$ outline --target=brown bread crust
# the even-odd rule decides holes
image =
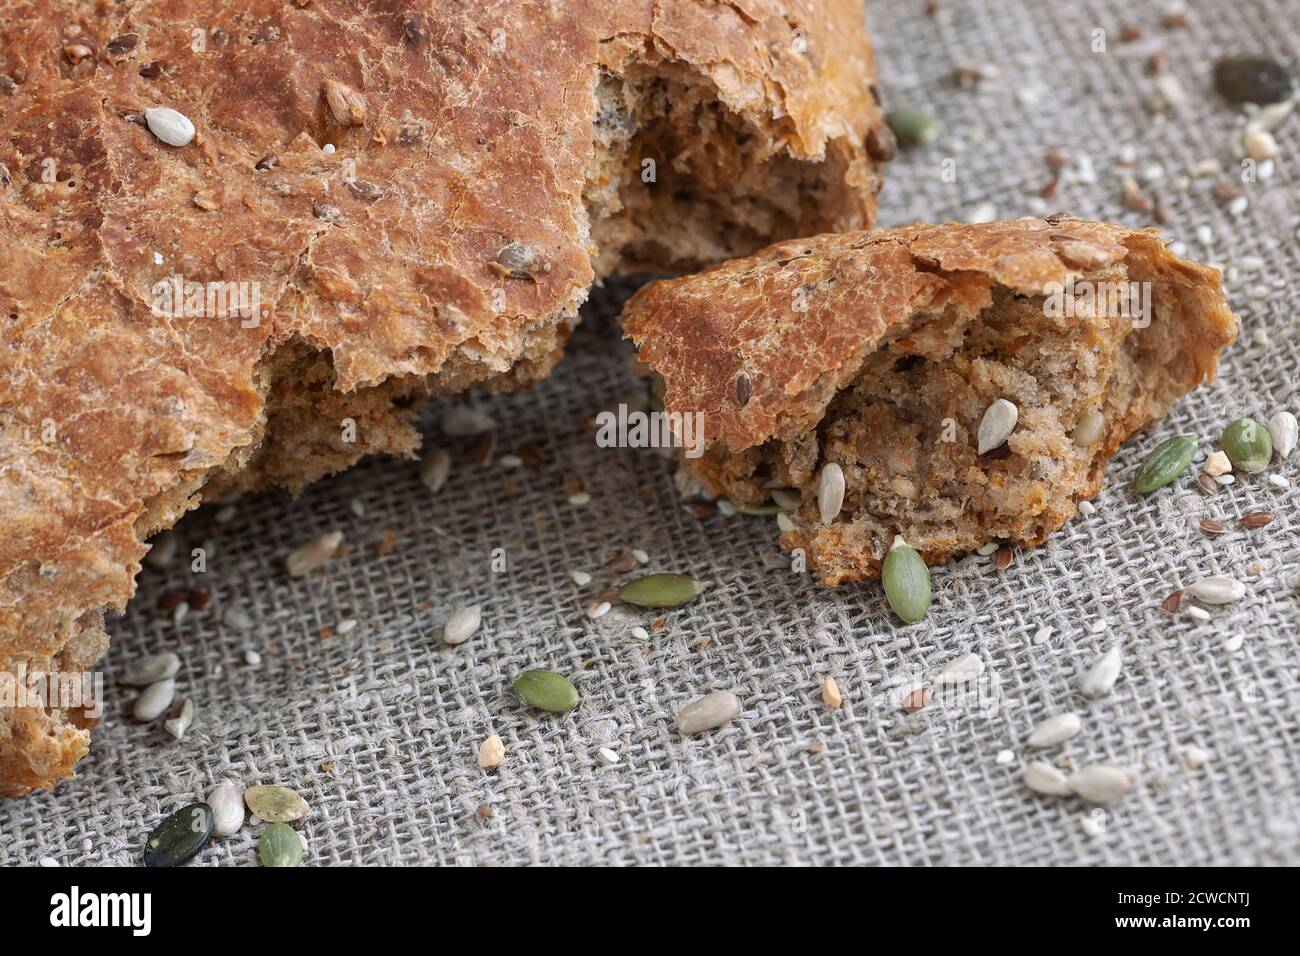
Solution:
[[[1171,255],[1157,232],[1059,217],[978,224],[924,225],[788,241],[690,277],[654,283],[637,292],[624,311],[625,331],[638,347],[638,358],[661,382],[667,412],[702,412],[707,453],[683,464],[711,491],[747,504],[762,503],[773,485],[800,491],[803,502],[781,544],[805,550],[809,565],[827,586],[876,575],[893,535],[901,532],[932,563],[996,539],[1026,546],[1037,544],[1074,513],[1076,502],[1098,493],[1105,464],[1125,439],[1163,416],[1174,401],[1216,372],[1219,351],[1235,338],[1238,321],[1228,308],[1217,271]],[[1042,303],[1045,289],[1072,278],[1077,282],[1150,282],[1153,317],[1148,327],[1111,315],[1049,320]],[[1021,420],[1004,450],[978,455],[974,436],[988,404],[1000,397],[1017,403]],[[842,513],[823,527],[816,504],[819,471],[832,460],[845,470],[848,488]],[[1070,437],[1089,408],[1104,412],[1105,426],[1091,446]]]
[[[0,669],[87,671],[105,645],[100,616],[129,598],[148,536],[223,487],[297,486],[374,452],[411,455],[413,402],[431,394],[528,384],[551,370],[593,280],[626,261],[663,268],[692,266],[753,249],[778,236],[870,225],[880,178],[863,142],[881,115],[868,87],[875,69],[858,2],[656,0],[416,3],[270,0],[108,3],[35,0],[5,4],[0,23],[0,323]],[[65,777],[87,749],[89,714],[47,705],[0,712],[0,795],[21,794]],[[176,273],[193,282],[242,282],[257,287],[264,313],[254,328],[231,317],[154,315],[153,286]],[[174,107],[192,120],[198,135],[183,148],[162,144],[140,120],[146,107]],[[731,225],[685,235],[682,215]],[[642,184],[639,150],[658,162],[656,183]],[[342,418],[356,420],[357,442],[340,441]]]

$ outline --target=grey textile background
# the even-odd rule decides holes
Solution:
[[[977,555],[935,570],[936,602],[921,625],[897,627],[875,582],[825,592],[788,568],[771,518],[694,517],[676,496],[670,463],[651,451],[597,449],[590,417],[637,391],[611,320],[626,289],[612,286],[593,300],[588,322],[552,379],[527,393],[478,400],[501,424],[495,458],[532,445],[545,461],[517,471],[475,464],[454,441],[451,481],[435,499],[419,483],[415,463],[374,459],[291,500],[273,494],[239,500],[232,516],[209,506],[180,524],[184,548],[207,547],[208,573],[192,576],[180,556],[168,571],[146,570],[105,663],[108,710],[75,780],[23,801],[0,801],[0,863],[136,863],[144,834],[163,814],[205,794],[219,776],[293,786],[309,800],[307,863],[624,864],[1115,864],[1300,863],[1300,600],[1289,584],[1300,571],[1299,493],[1252,477],[1206,500],[1186,476],[1175,488],[1135,501],[1126,484],[1153,441],[1183,430],[1213,437],[1233,417],[1299,409],[1300,343],[1289,293],[1297,267],[1297,179],[1291,154],[1300,132],[1295,116],[1276,131],[1282,150],[1269,181],[1243,186],[1250,206],[1235,218],[1209,195],[1213,177],[1177,182],[1200,159],[1217,157],[1234,176],[1239,116],[1211,91],[1210,64],[1226,52],[1261,52],[1300,63],[1296,0],[1192,2],[1186,30],[1160,28],[1161,4],[943,0],[932,18],[921,0],[891,0],[871,10],[887,106],[917,106],[938,118],[939,137],[890,166],[881,224],[961,218],[989,202],[1001,218],[1057,210],[1145,225],[1151,217],[1125,208],[1114,160],[1132,158],[1167,212],[1169,230],[1196,257],[1242,267],[1229,286],[1244,329],[1215,383],[1202,388],[1113,462],[1094,516],[1080,516],[1001,574]],[[1066,709],[1082,713],[1085,732],[1047,757],[1114,762],[1138,771],[1135,791],[1097,816],[1078,801],[1035,796],[1020,781],[1027,733],[1039,718]],[[620,608],[593,622],[582,608],[615,578],[600,567],[629,547],[646,549],[651,568],[689,572],[708,582],[707,594],[642,641],[630,629],[654,617]],[[182,743],[129,717],[134,692],[114,684],[128,662],[165,649],[183,657],[177,692],[195,699],[196,721]],[[987,664],[978,703],[903,713],[893,700],[897,688],[971,651]],[[1231,574],[1247,582],[1250,596],[1204,623],[1160,611],[1160,599],[1201,572]],[[525,710],[508,688],[513,675],[535,665],[571,674],[584,697],[578,710],[556,719]],[[675,708],[715,688],[733,688],[744,705],[738,720],[714,733],[683,740],[670,724]],[[307,579],[286,578],[283,556],[317,532],[344,530],[348,553]],[[1145,55],[1159,47],[1189,96],[1182,115],[1154,115]],[[1078,674],[1116,641],[1127,661],[1114,692],[1091,703],[1077,693]],[[1051,176],[1043,155],[1051,147],[1091,158],[1096,181],[1062,182],[1051,201],[1036,198]],[[154,610],[162,593],[191,586],[210,591],[214,605],[175,624]],[[197,865],[254,864],[257,830],[250,826],[200,855]],[[483,629],[456,649],[441,644],[441,625],[454,607],[483,604]],[[505,739],[506,762],[493,774],[476,767],[477,744],[493,731]],[[963,90],[948,81],[957,63],[995,64],[1000,75]],[[829,674],[841,682],[846,704],[836,712],[821,702],[818,683]],[[1236,531],[1235,517],[1255,509],[1279,516],[1259,532]],[[1200,517],[1221,517],[1235,530],[1211,540],[1194,528]],[[1177,756],[1189,744],[1211,753],[1206,767],[1189,771]],[[222,623],[234,603],[257,622],[246,634]],[[586,508],[567,503],[570,473],[592,494]],[[1122,45],[1118,31],[1129,22],[1145,27],[1142,40]],[[509,572],[490,573],[491,549],[506,548]],[[1090,51],[1091,31],[1108,30],[1108,53]],[[1273,470],[1300,481],[1300,455]],[[398,532],[392,553],[376,553],[386,528]],[[360,623],[349,635],[322,636],[350,617]],[[939,177],[944,158],[956,158],[956,183]],[[575,568],[596,577],[582,589],[569,576]],[[620,754],[618,765],[601,762],[602,746]],[[1195,236],[1202,224],[1214,232],[1207,248]]]

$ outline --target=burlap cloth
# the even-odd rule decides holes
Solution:
[[[1237,171],[1231,132],[1241,121],[1210,89],[1211,63],[1226,52],[1261,52],[1298,62],[1295,1],[1193,3],[1187,29],[1162,30],[1159,4],[943,0],[933,19],[921,0],[895,1],[871,11],[888,106],[916,106],[937,117],[938,139],[890,166],[881,224],[962,218],[987,201],[1001,218],[1056,210],[1144,225],[1150,217],[1125,207],[1113,163],[1131,149],[1138,174],[1159,163],[1165,176],[1149,184],[1192,256],[1229,264],[1261,256],[1264,267],[1229,284],[1244,330],[1214,382],[1179,404],[1154,435],[1131,442],[1112,464],[1094,516],[1077,518],[1002,574],[976,555],[936,570],[936,602],[921,625],[898,627],[874,582],[828,593],[788,568],[771,518],[695,517],[677,499],[670,463],[651,451],[597,448],[589,418],[637,389],[612,321],[626,287],[598,294],[569,355],[551,380],[526,393],[479,400],[502,425],[493,464],[480,467],[456,444],[451,480],[435,499],[419,483],[415,463],[375,459],[292,500],[274,494],[241,500],[232,519],[209,507],[182,522],[183,553],[166,573],[147,569],[106,662],[107,712],[76,780],[22,801],[0,801],[0,862],[131,863],[160,815],[204,794],[219,776],[292,785],[309,799],[307,863],[623,864],[1300,863],[1300,723],[1297,493],[1252,477],[1206,501],[1189,481],[1139,501],[1126,488],[1136,464],[1157,438],[1185,430],[1213,437],[1232,417],[1299,408],[1300,341],[1288,292],[1297,263],[1296,185],[1290,153],[1300,120],[1287,120],[1275,176],[1245,189],[1251,205],[1235,219],[1210,196],[1211,177],[1179,191],[1177,178],[1208,156]],[[1043,715],[1078,710],[1085,732],[1046,758],[1119,763],[1140,772],[1138,787],[1104,811],[1030,793],[1019,779],[1028,731]],[[652,614],[584,616],[584,603],[611,580],[600,566],[629,547],[646,549],[652,568],[692,572],[709,590],[643,641],[629,631]],[[113,683],[128,662],[170,648],[184,658],[178,692],[194,697],[198,716],[182,743],[128,716],[134,693]],[[896,689],[970,651],[988,664],[978,705],[899,710]],[[1201,572],[1233,574],[1249,584],[1250,596],[1204,623],[1160,611],[1160,599]],[[513,675],[535,665],[571,674],[584,697],[576,712],[552,719],[524,709],[509,689]],[[684,740],[672,729],[673,710],[714,688],[734,688],[744,707],[724,730]],[[347,554],[309,579],[288,579],[282,559],[293,546],[335,527],[346,532]],[[1184,114],[1163,119],[1150,112],[1146,54],[1159,47],[1189,96]],[[1127,661],[1114,692],[1091,703],[1077,693],[1079,672],[1116,641]],[[1051,176],[1043,155],[1050,146],[1093,159],[1096,182],[1062,182],[1051,200],[1035,199]],[[162,593],[190,586],[210,591],[214,605],[176,625],[155,610]],[[1266,529],[1208,539],[1194,527],[1200,517],[1234,518],[1253,509],[1279,515]],[[441,627],[451,609],[481,603],[483,629],[458,649],[441,644]],[[253,864],[257,831],[251,827],[203,852],[199,864]],[[494,731],[505,739],[506,762],[493,774],[476,767],[478,742]],[[996,65],[1000,75],[966,91],[949,82],[958,63]],[[542,451],[544,465],[510,472],[494,460],[525,445]],[[257,626],[244,634],[221,622],[229,604],[244,606]],[[831,711],[818,692],[828,674],[844,687],[844,708]],[[1191,744],[1212,755],[1201,770],[1185,769],[1178,751]],[[570,472],[592,493],[588,507],[567,503]],[[204,546],[209,571],[192,576],[182,555]],[[1133,22],[1146,29],[1142,40],[1122,45],[1119,28]],[[350,617],[360,624],[347,636],[322,636]],[[397,532],[395,551],[376,554],[386,528]],[[504,548],[509,570],[492,573],[492,549]],[[1091,52],[1093,30],[1107,30],[1107,53]],[[1300,455],[1274,470],[1300,480]],[[574,568],[596,575],[585,589],[569,577]],[[1202,223],[1214,230],[1208,249],[1195,239]],[[955,158],[956,182],[943,179],[944,158]]]

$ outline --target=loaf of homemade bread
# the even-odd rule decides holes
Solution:
[[[877,575],[894,535],[902,535],[930,564],[995,541],[1036,546],[1100,489],[1105,465],[1125,439],[1164,416],[1173,402],[1216,372],[1219,351],[1236,337],[1237,319],[1228,308],[1217,271],[1173,256],[1157,232],[1056,216],[981,224],[926,225],[788,241],[690,277],[653,283],[639,291],[623,312],[626,334],[636,342],[639,359],[657,378],[667,412],[701,412],[706,451],[682,464],[710,491],[746,505],[765,504],[775,489],[786,505],[799,501],[780,543],[802,552],[826,586]]]
[[[150,535],[220,491],[275,486],[293,489],[377,451],[409,456],[419,442],[411,420],[424,397],[480,386],[501,390],[534,381],[552,369],[592,282],[619,266],[682,270],[751,251],[779,237],[870,226],[889,143],[873,91],[874,67],[859,0],[618,0],[475,0],[471,2],[348,0],[143,1],[123,4],[69,0],[15,0],[0,15],[0,506],[0,676],[86,673],[106,646],[102,612],[125,605]],[[65,777],[87,750],[92,708],[50,698],[0,710],[0,795],[21,794]]]

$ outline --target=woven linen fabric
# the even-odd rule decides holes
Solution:
[[[673,486],[674,464],[653,450],[597,447],[594,415],[642,392],[613,319],[632,284],[618,281],[595,293],[567,357],[550,380],[525,393],[472,399],[500,424],[491,463],[483,465],[436,428],[443,401],[426,418],[426,439],[452,451],[451,480],[435,497],[420,484],[415,462],[373,459],[292,499],[271,493],[199,510],[177,526],[182,545],[169,569],[146,569],[105,661],[106,712],[75,780],[22,800],[0,801],[0,863],[136,864],[145,834],[167,813],[204,796],[219,778],[291,785],[308,799],[306,864],[1300,864],[1300,601],[1292,583],[1300,571],[1300,454],[1268,470],[1293,480],[1284,490],[1255,475],[1206,498],[1190,476],[1147,498],[1127,490],[1134,470],[1158,440],[1185,431],[1213,440],[1232,418],[1299,409],[1300,343],[1289,293],[1297,267],[1297,178],[1291,156],[1300,124],[1293,116],[1275,131],[1282,148],[1270,178],[1240,186],[1249,206],[1232,212],[1211,195],[1214,175],[1178,182],[1207,157],[1238,181],[1241,115],[1212,91],[1211,64],[1226,53],[1259,53],[1300,62],[1295,0],[1192,2],[1184,29],[1160,26],[1161,4],[1009,0],[894,0],[870,10],[887,107],[915,106],[936,118],[937,137],[889,166],[881,225],[966,218],[990,204],[1000,218],[1060,210],[1142,226],[1152,217],[1126,205],[1116,164],[1123,161],[1168,217],[1167,231],[1192,257],[1228,265],[1230,298],[1244,325],[1219,374],[1118,454],[1092,516],[1080,515],[1001,573],[976,554],[934,569],[935,603],[921,624],[900,627],[875,581],[828,591],[791,569],[771,518],[691,514]],[[583,611],[596,594],[625,578],[601,567],[632,547],[648,552],[648,569],[687,572],[707,583],[703,597],[661,615],[620,606],[593,621]],[[128,663],[167,649],[182,657],[177,696],[192,697],[197,713],[183,742],[129,717],[135,692],[116,683]],[[1102,809],[1029,791],[1020,778],[1025,761],[1043,756],[1068,767],[1103,761],[1134,769],[1139,780],[1127,797]],[[969,652],[987,664],[972,698],[902,711],[898,694]],[[1164,596],[1206,573],[1239,577],[1250,593],[1202,621],[1161,611]],[[550,717],[524,707],[509,687],[518,672],[539,665],[571,676],[583,696],[575,712]],[[677,707],[720,687],[735,691],[742,712],[723,729],[683,739],[672,724]],[[347,550],[318,573],[291,580],[283,561],[292,548],[332,528],[345,532]],[[1078,693],[1079,675],[1113,644],[1123,647],[1124,670],[1111,694],[1090,702]],[[1035,753],[1024,742],[1039,719],[1066,710],[1080,713],[1084,732],[1061,747]],[[254,865],[260,827],[248,824],[235,838],[213,841],[194,865]],[[1147,57],[1159,49],[1187,95],[1181,111],[1155,112]],[[441,627],[454,608],[479,603],[484,625],[465,645],[444,646]],[[164,593],[190,587],[210,592],[213,604],[176,622],[156,610]],[[1039,195],[1053,175],[1043,156],[1055,146],[1073,161],[1050,200]],[[498,771],[477,768],[477,747],[497,732],[507,753]],[[1268,527],[1244,533],[1236,518],[1256,509],[1278,516]],[[958,65],[998,69],[964,89],[952,81]],[[841,710],[823,704],[818,685],[833,675],[844,692]],[[542,460],[509,470],[500,457],[531,446]],[[1207,516],[1234,527],[1216,539],[1195,528]],[[252,630],[226,624],[231,605],[247,611]],[[191,574],[188,554],[204,547],[208,570]],[[1209,763],[1189,770],[1186,747],[1207,751]],[[592,497],[585,507],[568,502],[576,480]],[[1142,26],[1142,38],[1121,43],[1123,26]],[[571,570],[595,576],[580,588]]]

